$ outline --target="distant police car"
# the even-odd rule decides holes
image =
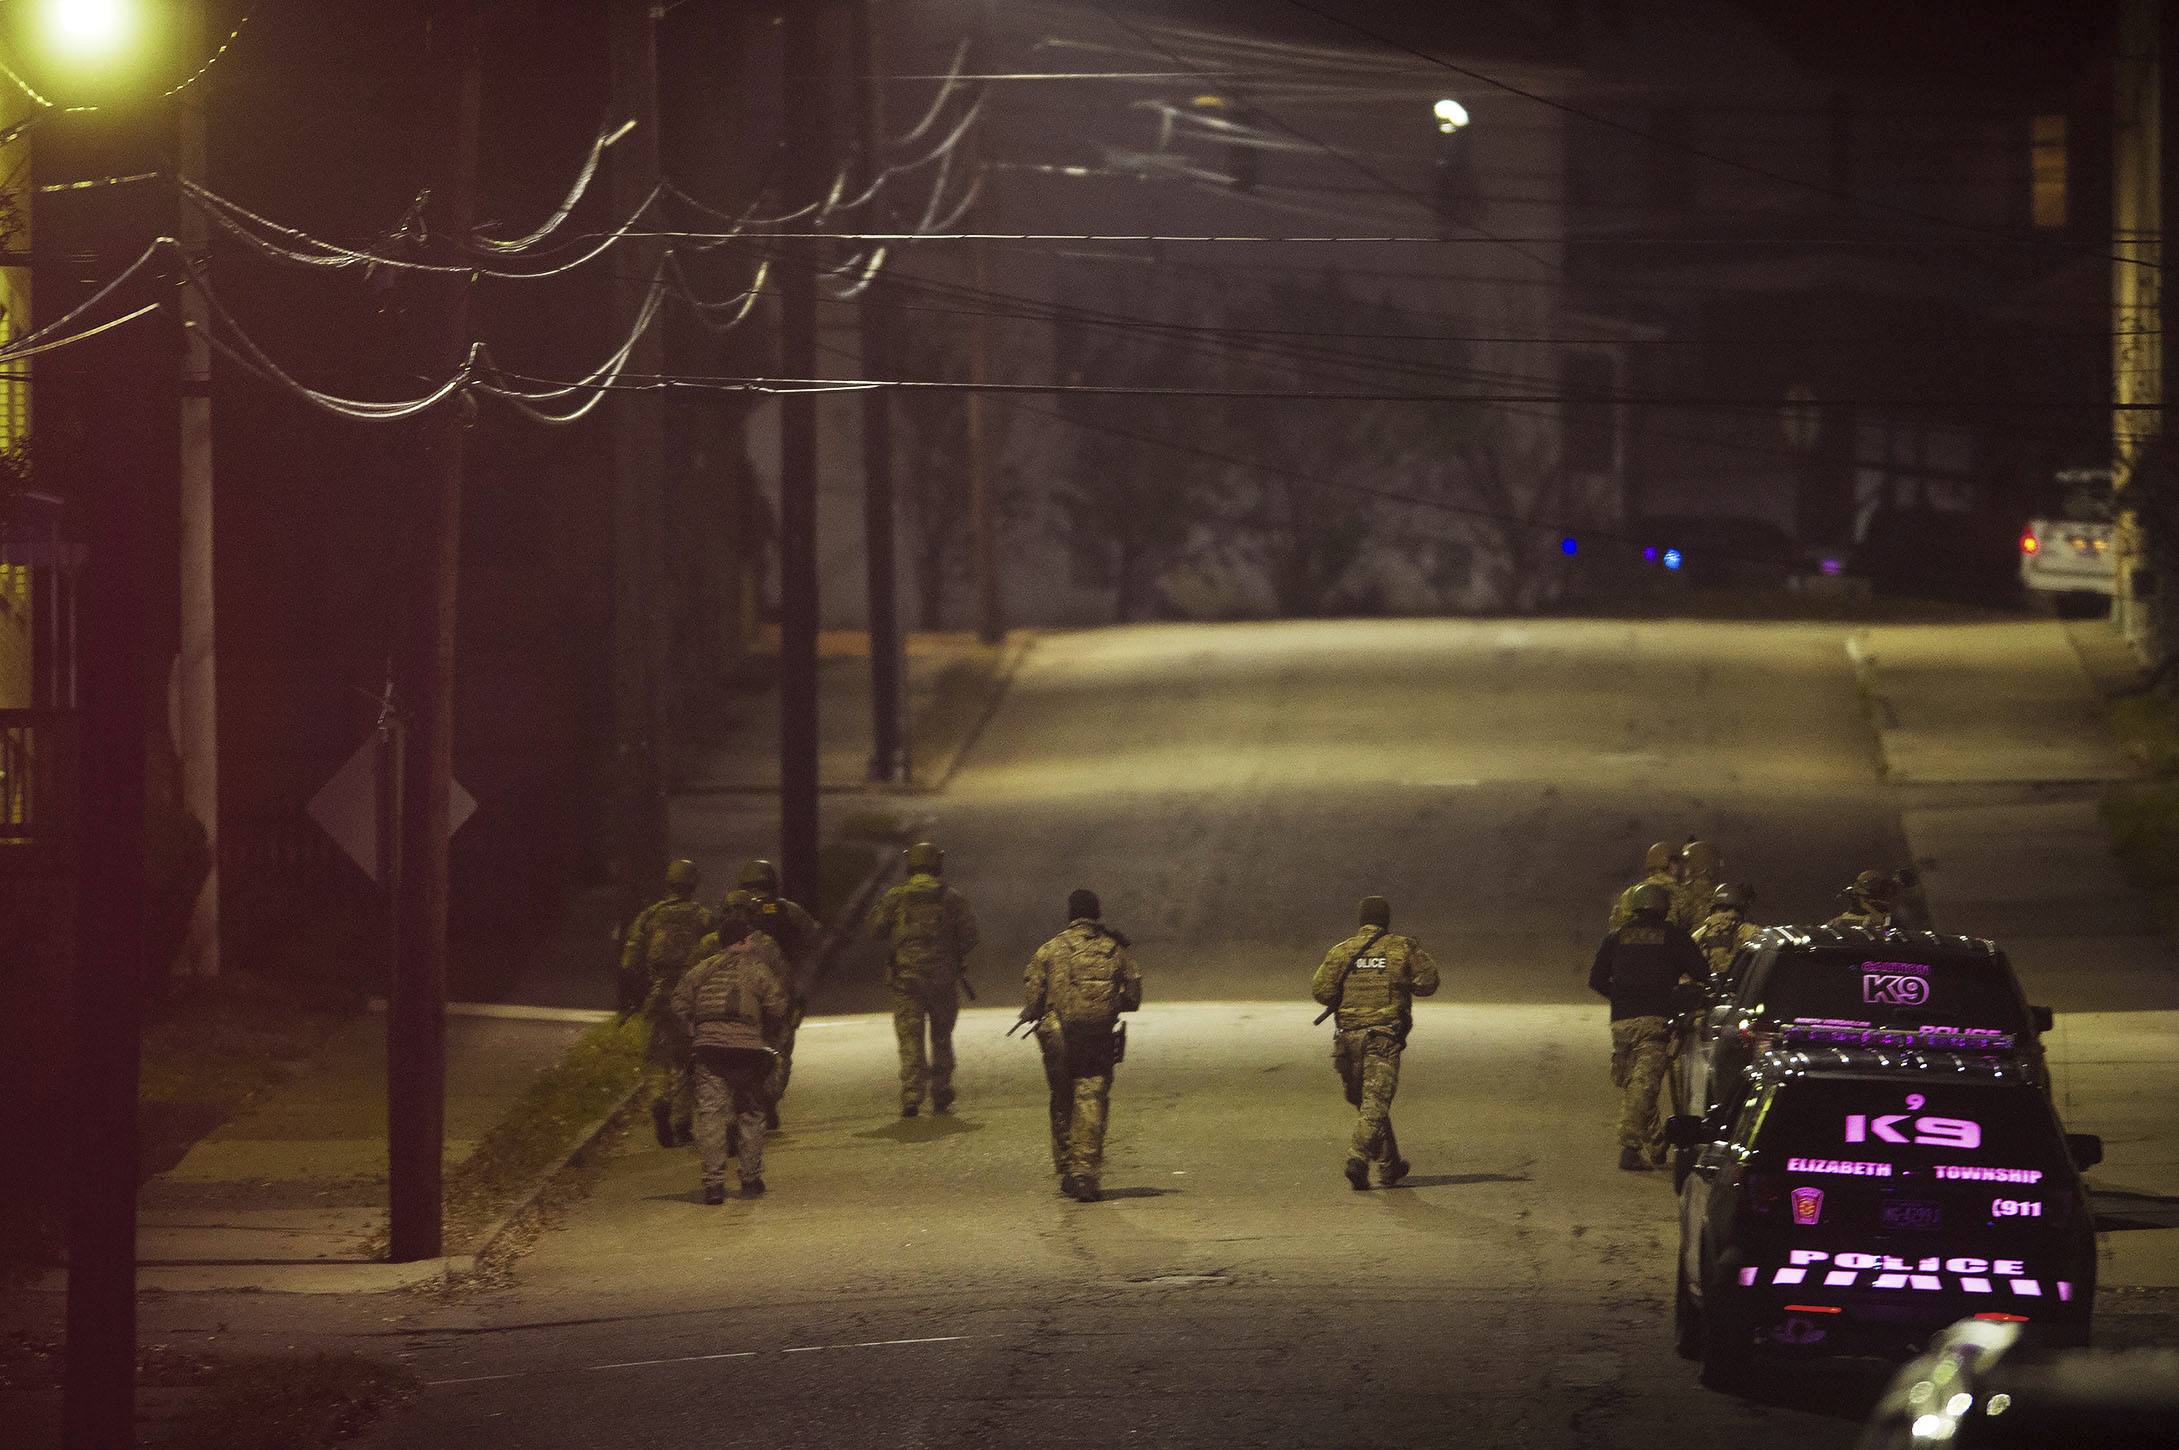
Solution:
[[[1936,1329],[1966,1316],[2018,1322],[2033,1340],[2063,1344],[2086,1343],[2097,1267],[2093,1223],[2078,1170],[2101,1160],[2100,1139],[2064,1133],[2047,1096],[2020,1062],[1999,1052],[1849,1044],[1847,1030],[1793,1028],[1748,1068],[1746,1096],[1729,1125],[1678,1115],[1667,1123],[1667,1139],[1694,1150],[1692,1169],[1681,1185],[1675,1331],[1681,1354],[1702,1360],[1706,1383],[1735,1381],[1757,1356],[1893,1353],[1918,1348]]]
[[[1752,938],[1710,990],[1707,1009],[1697,1014],[1682,1053],[1686,1087],[1685,1111],[1698,1115],[1737,1103],[1741,1071],[1788,1026],[1894,1032],[1893,1046],[1930,1046],[1932,1033],[1941,1045],[1973,1048],[2001,1041],[2038,1084],[2046,1081],[2039,1033],[2051,1027],[2050,1010],[2028,1005],[2005,954],[1987,940],[1925,932],[1819,927],[1774,927]]]

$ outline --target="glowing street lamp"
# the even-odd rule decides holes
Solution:
[[[1443,134],[1452,134],[1469,123],[1470,117],[1465,107],[1455,99],[1443,98],[1436,101],[1432,112],[1437,119],[1438,129]]]
[[[55,57],[76,64],[94,64],[124,54],[130,42],[141,32],[141,17],[130,0],[46,0],[38,15],[40,31]]]

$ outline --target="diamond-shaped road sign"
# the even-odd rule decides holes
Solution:
[[[362,745],[308,803],[307,812],[374,882],[378,879],[377,825],[378,807],[377,764],[380,746],[374,735]],[[477,802],[458,782],[450,781],[448,833],[449,837],[477,810]]]

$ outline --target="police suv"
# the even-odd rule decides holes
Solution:
[[[1896,1033],[1868,1029],[1790,1027],[1747,1069],[1745,1094],[1734,1113],[1670,1118],[1667,1140],[1693,1150],[1691,1170],[1681,1185],[1675,1326],[1679,1353],[1702,1361],[1705,1381],[1717,1386],[1738,1379],[1757,1357],[1912,1352],[1943,1326],[1967,1316],[2020,1324],[2031,1338],[2060,1345],[2086,1343],[2097,1269],[2093,1223],[2079,1171],[2102,1160],[2099,1138],[2065,1133],[2041,1084],[2001,1041],[1928,1031],[1903,1044]]]
[[[1684,1073],[1686,1095],[1681,1110],[1697,1115],[1738,1102],[1742,1071],[1788,1027],[1889,1031],[1907,1036],[1936,1029],[1968,1041],[2004,1045],[2038,1084],[2047,1083],[2040,1034],[2052,1026],[2051,1009],[2028,1004],[2005,954],[1991,942],[1976,938],[1884,929],[1774,926],[1747,942],[1720,981],[1715,979],[1685,1038],[1678,1070]]]

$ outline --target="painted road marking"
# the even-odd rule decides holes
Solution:
[[[782,1348],[778,1353],[791,1354],[860,1348],[888,1347],[956,1342],[987,1336],[935,1336]],[[737,1351],[596,1364],[584,1368],[592,1371],[738,1359],[758,1357],[764,1351]],[[529,1371],[424,1381],[426,1387],[439,1387],[511,1379],[545,1371]]]
[[[694,1355],[637,1361],[619,1362],[589,1366],[593,1370],[601,1370],[669,1364],[755,1357],[758,1352],[754,1351]]]

